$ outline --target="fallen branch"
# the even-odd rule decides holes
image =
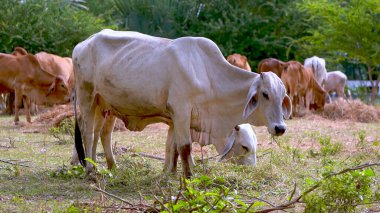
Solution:
[[[103,190],[99,188],[94,185],[91,185],[91,187],[95,189],[95,190],[100,192],[104,194],[114,198],[123,202],[124,203],[125,203],[131,206],[135,206],[133,204],[126,200],[110,193]]]
[[[137,155],[150,158],[162,161],[165,161],[165,158],[164,158],[157,156],[145,153],[140,153],[142,152],[138,153],[134,153],[134,155]]]
[[[59,115],[52,121],[52,125],[55,127],[58,127],[63,120],[67,118],[73,117],[74,116],[74,112],[71,110],[68,111],[63,113]]]
[[[265,210],[256,211],[256,213],[265,213],[279,210],[283,210],[291,208],[294,208],[294,204],[299,202],[303,197],[316,189],[321,186],[322,181],[323,180],[321,180],[312,187],[311,188],[307,190],[299,196],[292,200],[284,204],[279,205],[272,208],[264,209]],[[324,180],[338,175],[352,171],[359,170],[370,167],[375,166],[380,166],[380,162],[376,163],[367,163],[351,168],[344,169],[339,172],[334,173],[330,173],[330,174],[323,178]]]
[[[24,166],[25,167],[30,167],[27,165],[22,164],[13,162],[10,162],[15,160],[11,160],[7,161],[9,160],[4,160],[0,159],[0,162],[6,163],[14,165]]]

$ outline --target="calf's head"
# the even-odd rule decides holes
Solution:
[[[255,133],[254,133],[250,124],[240,124],[235,127],[227,138],[225,146],[221,155],[220,162],[224,159],[228,159],[232,162],[241,165],[256,165],[256,161],[257,141]]]
[[[286,132],[286,125],[283,118],[287,119],[290,117],[292,110],[291,102],[290,98],[286,94],[284,85],[281,80],[277,75],[272,72],[264,72],[255,78],[253,82],[250,87],[246,100],[246,104],[243,113],[243,119],[256,126],[266,126],[270,134],[275,136],[279,136]]]

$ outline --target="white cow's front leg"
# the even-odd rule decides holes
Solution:
[[[185,177],[190,177],[192,176],[191,167],[190,167],[192,159],[191,154],[191,144],[190,125],[190,121],[189,117],[184,116],[183,111],[183,109],[181,109],[178,114],[180,116],[173,116],[174,134],[172,146],[172,148],[171,152],[175,150],[175,146],[177,146],[177,150],[179,155],[181,159],[183,170]],[[176,163],[176,157],[174,152],[174,156],[173,163],[177,164]],[[173,157],[172,153],[170,157]]]

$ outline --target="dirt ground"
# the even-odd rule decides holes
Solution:
[[[332,138],[333,142],[338,142],[344,144],[343,151],[348,154],[353,153],[357,151],[358,135],[360,131],[365,132],[365,140],[370,143],[380,140],[379,121],[380,123],[380,108],[367,105],[357,100],[339,100],[326,105],[324,111],[318,112],[310,112],[305,114],[301,117],[296,117],[286,121],[288,127],[285,135],[277,138],[270,137],[265,127],[254,127],[254,130],[257,135],[259,148],[263,150],[278,147],[282,140],[288,141],[292,147],[295,147],[303,150],[318,149],[320,145],[313,135],[318,134],[325,135]],[[70,103],[70,105],[60,105],[48,108],[43,108],[34,119],[32,124],[28,124],[24,121],[21,121],[19,127],[22,133],[47,133],[49,128],[53,126],[57,126],[65,119],[73,118],[74,114],[73,107]],[[166,134],[168,128],[166,124],[152,124],[142,131],[151,134],[157,133]],[[209,156],[213,154],[208,146],[202,148],[196,143],[194,143],[193,152],[200,154],[202,149],[204,155]],[[121,120],[117,119],[114,131],[128,131]],[[8,124],[13,126],[13,123]]]

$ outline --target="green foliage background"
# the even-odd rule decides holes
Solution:
[[[1,0],[0,19],[0,52],[12,52],[14,47],[19,46],[23,47],[28,51],[32,53],[43,51],[58,54],[64,56],[69,56],[74,46],[78,43],[86,38],[93,33],[100,30],[105,27],[103,19],[94,16],[87,12],[74,7],[66,1],[62,0],[51,0],[47,1],[41,0],[27,0],[22,3],[18,0]]]
[[[236,52],[246,55],[254,72],[260,60],[271,57],[277,58],[284,61],[293,60],[303,61],[307,57],[314,55],[326,57],[328,70],[345,69],[349,71],[348,75],[362,77],[362,72],[366,73],[367,64],[371,65],[373,72],[378,70],[380,47],[379,42],[380,3],[375,0],[336,1],[280,0],[140,0],[0,0],[0,52],[11,52],[15,46],[21,46],[33,53],[40,51],[45,51],[66,56],[70,55],[73,48],[76,44],[102,29],[107,28],[118,30],[131,30],[162,37],[173,38],[184,36],[203,36],[209,38],[217,43],[225,56]],[[355,49],[356,41],[361,41],[363,48]],[[352,64],[356,64],[355,68],[350,68]],[[349,74],[353,72],[359,74]]]

